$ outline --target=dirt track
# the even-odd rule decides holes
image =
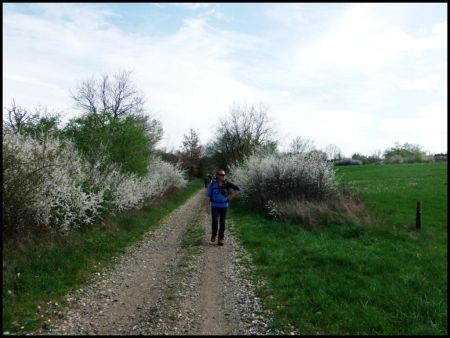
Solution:
[[[46,328],[36,334],[95,335],[166,335],[170,334],[191,335],[230,335],[263,334],[267,333],[268,313],[262,311],[259,301],[254,295],[254,286],[246,277],[249,273],[240,262],[249,259],[227,228],[225,235],[225,246],[220,246],[210,242],[210,217],[205,212],[205,191],[201,190],[168,216],[157,229],[146,234],[140,242],[130,248],[119,258],[113,268],[103,272],[99,269],[99,275],[87,286],[66,296],[71,306],[59,311],[59,318],[52,317]],[[185,236],[195,227],[203,227],[204,233],[201,245],[196,249],[191,247]]]

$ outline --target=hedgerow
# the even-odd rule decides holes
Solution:
[[[160,196],[171,187],[183,187],[186,183],[183,171],[177,166],[167,163],[156,157],[150,159],[146,176],[141,177],[121,169],[120,164],[111,163],[106,166],[99,160],[93,163],[86,161],[70,140],[63,140],[47,135],[37,138],[4,130],[2,163],[3,167],[3,228],[15,231],[27,227],[48,227],[64,230],[92,223],[98,216],[108,212],[112,213],[142,206],[145,201]]]

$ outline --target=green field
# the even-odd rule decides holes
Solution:
[[[273,328],[288,330],[287,325],[292,325],[299,334],[420,334],[443,335],[447,332],[447,163],[430,164],[376,165],[338,167],[337,174],[339,179],[349,183],[358,189],[369,210],[379,216],[382,222],[372,226],[341,225],[313,231],[307,230],[300,225],[273,221],[239,203],[233,203],[229,217],[234,225],[230,228],[240,239],[251,255],[256,266],[255,279],[265,279],[267,285],[258,291],[266,307],[274,311]],[[418,199],[422,204],[422,228],[419,232],[415,228],[416,204]]]

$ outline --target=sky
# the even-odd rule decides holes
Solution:
[[[192,129],[197,133],[202,144],[212,141],[220,119],[226,119],[233,105],[265,105],[281,150],[286,150],[295,137],[312,141],[316,149],[325,149],[329,144],[337,146],[347,158],[356,153],[369,155],[403,143],[419,145],[425,151],[431,153],[447,152],[447,3],[134,3],[3,3],[3,115],[14,99],[16,105],[31,110],[40,105],[61,115],[63,123],[80,114],[69,94],[83,80],[124,70],[132,70],[132,81],[146,99],[146,113],[161,121],[165,133],[157,147],[171,151],[180,149],[183,138]]]

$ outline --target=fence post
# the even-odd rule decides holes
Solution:
[[[421,207],[421,201],[419,200],[417,201],[416,210],[416,229],[419,230],[421,229],[421,212],[422,214]]]

